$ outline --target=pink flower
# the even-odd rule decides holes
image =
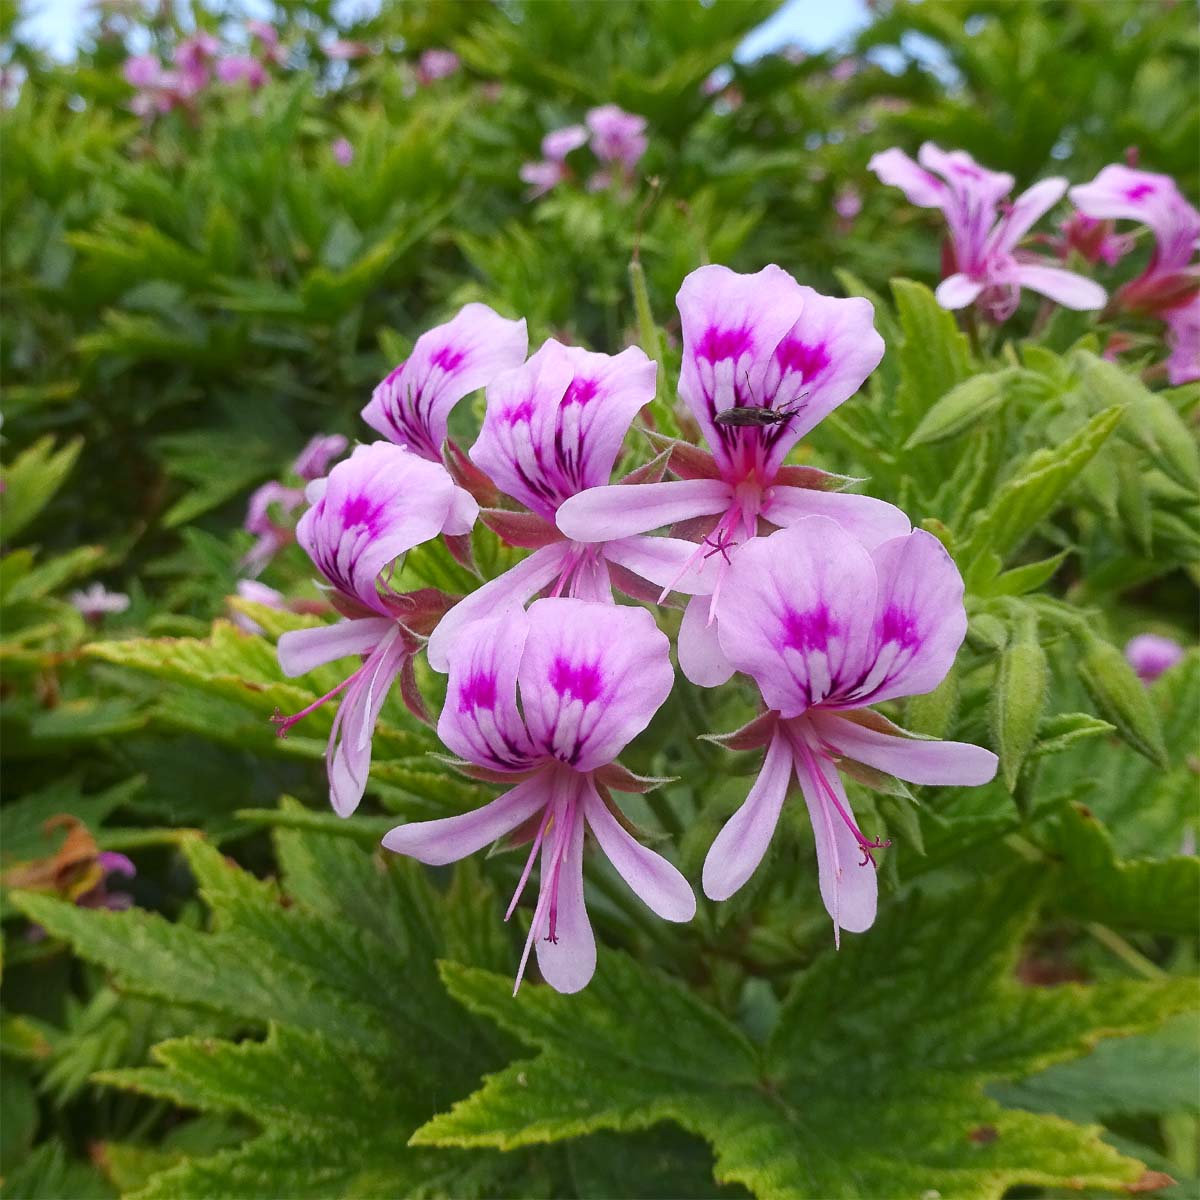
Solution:
[[[516,978],[515,993],[534,945],[543,978],[560,993],[575,993],[587,984],[595,970],[596,948],[584,902],[582,845],[589,829],[617,872],[652,911],[668,921],[687,922],[695,913],[695,895],[676,867],[632,838],[607,789],[644,790],[645,784],[613,762],[631,739],[644,730],[671,690],[673,679],[668,642],[646,610],[595,604],[569,599],[543,599],[525,613],[517,609],[471,627],[456,638],[450,658],[448,691],[437,732],[446,745],[489,779],[516,785],[474,813],[396,827],[383,838],[384,847],[435,866],[459,860],[514,832],[533,839],[528,859],[505,918],[513,913],[540,851],[539,895]]]
[[[331,152],[336,162],[343,167],[347,167],[351,165],[354,159],[354,148],[346,137],[339,137],[331,143]]]
[[[588,130],[582,125],[571,125],[554,130],[546,134],[541,143],[542,152],[545,158],[551,162],[562,163],[570,152],[586,144],[588,137]]]
[[[339,38],[325,45],[322,49],[326,57],[332,61],[346,61],[368,56],[372,53],[371,47],[365,43],[356,41],[347,40]]]
[[[686,611],[679,637],[680,666],[689,680],[714,687],[734,673],[721,651],[714,622],[722,582],[739,545],[756,537],[761,522],[782,528],[814,513],[835,518],[869,547],[910,531],[909,521],[899,509],[873,498],[827,490],[843,482],[814,469],[783,466],[788,451],[824,417],[854,393],[882,358],[884,344],[873,326],[873,308],[866,299],[832,299],[800,285],[777,265],[752,275],[741,275],[721,266],[706,266],[686,277],[677,298],[682,323],[683,355],[679,392],[713,451],[711,456],[677,443],[670,463],[681,479],[630,487],[596,487],[564,501],[555,518],[567,537],[583,542],[616,541],[680,522],[706,518],[704,536],[677,577],[664,586],[697,593]],[[763,424],[742,424],[761,415]]]
[[[139,116],[148,117],[168,112],[189,100],[207,81],[207,67],[197,68],[204,77],[200,79],[194,71],[182,71],[166,70],[153,54],[128,57],[123,66],[123,73],[127,82],[138,90],[129,107]]]
[[[656,367],[639,348],[630,348],[615,357],[566,346],[549,339],[523,366],[497,376],[488,387],[486,416],[470,460],[504,493],[530,509],[526,514],[497,509],[483,510],[483,520],[510,544],[534,548],[534,552],[512,569],[473,592],[452,609],[434,631],[427,648],[430,666],[445,671],[461,629],[504,608],[524,605],[541,590],[611,604],[613,583],[635,598],[649,599],[686,573],[685,589],[712,589],[705,573],[686,570],[696,548],[691,542],[642,534],[578,543],[569,540],[554,523],[559,507],[572,497],[608,482],[635,414],[655,395]],[[642,488],[620,484],[614,490],[635,506]]]
[[[951,558],[934,536],[918,530],[867,549],[835,522],[816,516],[748,545],[735,560],[717,608],[721,647],[731,663],[757,681],[769,713],[725,740],[736,749],[768,746],[761,772],[743,804],[716,837],[703,866],[703,891],[714,900],[727,899],[747,881],[764,857],[794,774],[805,798],[815,836],[820,890],[836,931],[864,932],[875,918],[877,888],[872,851],[885,843],[869,839],[856,824],[836,767],[839,761],[853,762],[918,784],[978,785],[994,777],[996,755],[973,745],[914,738],[866,706],[883,701],[932,691],[949,671],[966,630],[962,580]]]
[[[140,90],[151,89],[159,85],[163,72],[162,65],[156,56],[151,54],[129,56],[125,61],[122,68],[123,76],[129,85]]]
[[[244,82],[250,89],[255,91],[264,86],[268,79],[266,69],[260,61],[248,55],[233,55],[220,59],[217,63],[217,75],[222,84],[233,85]]]
[[[1149,633],[1138,635],[1131,639],[1125,647],[1125,657],[1144,684],[1149,685],[1160,676],[1183,660],[1185,653],[1183,647],[1173,639],[1159,635]]]
[[[124,613],[130,606],[130,597],[125,593],[110,591],[100,582],[94,582],[86,589],[73,591],[68,598],[71,605],[87,620],[97,622],[104,616]]]
[[[361,413],[365,422],[383,436],[432,462],[441,463],[450,412],[464,397],[486,385],[501,372],[523,362],[528,345],[525,320],[506,320],[481,303],[466,304],[451,321],[428,331],[418,339],[408,359],[396,366],[374,390],[371,400]]]
[[[291,525],[279,520],[276,514],[287,516],[301,505],[304,499],[303,492],[274,480],[260,486],[251,494],[243,527],[248,532],[257,536],[257,540],[238,565],[252,576],[259,574],[277,553],[293,541],[294,533]]]
[[[284,47],[280,43],[278,31],[269,22],[258,20],[249,20],[246,27],[252,39],[259,43],[259,51],[264,61],[279,65],[285,61],[287,53]]]
[[[844,233],[849,232],[855,220],[862,210],[862,197],[858,190],[852,185],[844,185],[835,196],[833,205],[835,213],[839,219],[839,230]]]
[[[101,908],[113,911],[120,911],[128,909],[133,906],[133,897],[129,892],[108,890],[108,883],[112,875],[122,876],[128,879],[136,877],[136,867],[128,857],[120,853],[111,851],[102,851],[97,854],[95,862],[103,874],[102,880],[75,900],[77,906],[91,908]]]
[[[178,90],[183,97],[190,97],[199,93],[211,80],[210,62],[219,50],[219,42],[212,34],[201,32],[179,41],[174,50],[172,57],[178,73]]]
[[[282,611],[287,607],[282,594],[277,590],[254,579],[242,579],[237,582],[236,592],[239,597],[265,607]],[[264,631],[260,625],[242,612],[234,610],[231,616],[233,624],[247,633],[260,636]]]
[[[431,48],[421,54],[417,69],[417,79],[421,85],[426,86],[435,81],[452,76],[460,69],[460,60],[456,54],[448,50],[436,48]]]
[[[339,434],[328,435],[318,434],[309,441],[293,464],[292,469],[293,473],[306,481],[312,481],[325,476],[328,472],[330,462],[344,453],[348,444],[347,439]]]
[[[1059,251],[1064,258],[1072,251],[1079,253],[1090,263],[1104,262],[1107,266],[1112,266],[1135,247],[1133,240],[1129,235],[1117,235],[1114,231],[1113,222],[1096,220],[1079,212],[1075,212],[1059,225],[1063,237],[1058,244]]]
[[[605,163],[619,164],[627,173],[631,172],[647,149],[648,142],[645,134],[646,122],[645,118],[626,112],[613,103],[588,110],[585,119],[587,126],[591,133],[591,148],[597,159]]]
[[[1091,183],[1076,186],[1070,189],[1070,199],[1083,214],[1097,220],[1133,220],[1149,227],[1155,238],[1155,252],[1144,274],[1121,288],[1113,302],[1123,309],[1161,314],[1166,310],[1180,305],[1200,290],[1200,272],[1192,261],[1200,233],[1200,213],[1185,200],[1172,178],[1116,164],[1105,167]]]
[[[860,66],[859,60],[851,56],[842,58],[831,67],[829,73],[830,79],[836,82],[843,82],[848,80],[858,73]]]
[[[316,499],[297,526],[297,539],[333,589],[332,603],[349,618],[337,624],[287,632],[279,639],[277,651],[281,668],[288,677],[301,675],[320,665],[353,655],[364,655],[362,664],[342,684],[296,715],[278,719],[281,737],[299,720],[344,690],[326,754],[331,804],[340,816],[352,814],[364,793],[370,762],[372,732],[392,682],[401,676],[403,697],[418,715],[422,714],[410,663],[419,646],[418,635],[427,634],[446,607],[440,593],[396,593],[389,582],[395,564],[408,550],[443,533],[456,536],[469,533],[479,509],[474,500],[452,481],[445,468],[383,441],[357,447],[351,457],[334,467],[327,479],[309,486]]]
[[[529,201],[547,193],[571,176],[570,170],[565,163],[546,160],[522,164],[518,172],[520,180],[530,186],[526,196]]]
[[[571,177],[572,173],[565,161],[567,155],[587,142],[589,133],[582,125],[572,125],[549,132],[543,139],[541,146],[544,160],[523,164],[519,171],[519,178],[531,186],[527,198],[531,200],[546,193]]]
[[[1200,380],[1200,295],[1196,295],[1186,304],[1164,311],[1161,315],[1167,325],[1167,341],[1170,353],[1166,361],[1168,381],[1173,387]]]
[[[884,184],[899,187],[913,204],[943,210],[950,232],[950,266],[936,293],[941,306],[954,310],[976,303],[986,316],[999,324],[1015,312],[1021,288],[1026,287],[1072,309],[1102,308],[1107,295],[1098,284],[1015,249],[1021,238],[1066,192],[1067,181],[1057,177],[1040,181],[1010,203],[1002,203],[1013,187],[1012,175],[986,170],[963,151],[945,152],[928,141],[919,148],[919,165],[895,147],[875,155],[868,165]]]

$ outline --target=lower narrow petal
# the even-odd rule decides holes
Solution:
[[[797,754],[795,765],[796,772],[808,809],[815,837],[820,890],[824,904],[839,931],[863,932],[874,923],[877,907],[878,884],[874,864],[863,860],[863,853],[851,830],[826,795],[826,790],[832,790],[848,814],[852,812],[836,769],[830,760],[817,749],[806,757]]]
[[[1023,287],[1031,289],[1068,308],[1076,310],[1092,310],[1102,308],[1107,300],[1107,292],[1099,284],[1078,274],[1060,268],[1030,264],[1020,264],[1016,274],[1017,282]]]
[[[957,310],[967,306],[976,300],[983,290],[983,284],[975,281],[961,273],[955,273],[943,280],[936,290],[935,297],[939,305],[950,310]]]
[[[742,805],[724,826],[710,848],[703,867],[702,884],[705,895],[714,900],[725,900],[743,886],[758,867],[772,838],[787,791],[793,767],[792,754],[784,738],[777,736],[771,741],[758,777]]]
[[[690,885],[678,869],[660,855],[640,844],[617,820],[593,787],[589,785],[584,801],[587,822],[607,858],[635,894],[658,916],[668,921],[683,922],[691,920],[696,910],[696,901]]]
[[[331,736],[334,746],[327,762],[331,806],[340,816],[347,817],[355,811],[365,791],[371,761],[373,732],[387,695],[409,654],[395,623],[390,623],[391,631],[366,661],[361,674],[346,692]]]
[[[640,535],[606,543],[603,551],[606,558],[654,584],[687,594],[711,594],[716,578],[718,552],[708,556],[708,551],[696,543],[672,537]],[[697,561],[685,571],[692,558]]]
[[[414,858],[429,865],[442,865],[459,860],[487,846],[514,829],[552,800],[546,778],[539,773],[477,810],[456,816],[398,826],[383,836],[382,844],[385,848]]]
[[[277,646],[277,654],[281,670],[290,679],[304,674],[320,666],[352,655],[369,653],[395,625],[393,621],[382,616],[342,621],[336,624],[289,631],[280,636]]]
[[[677,641],[677,649],[680,668],[687,679],[698,686],[717,687],[731,679],[736,670],[722,650],[718,637],[717,621],[709,622],[710,596],[695,596],[689,601],[682,620]]]
[[[581,990],[592,979],[596,964],[596,945],[585,905],[583,876],[584,815],[577,804],[572,811],[572,826],[559,868],[560,875],[557,899],[556,941],[548,940],[549,922],[544,917],[540,928],[534,931],[538,964],[544,979],[560,993],[569,994]],[[541,887],[549,886],[549,848],[543,850]]]
[[[831,714],[813,714],[813,724],[819,735],[838,754],[912,783],[951,786],[975,786],[989,782],[995,775],[998,762],[997,756],[989,750],[967,743],[909,738],[882,733]]]

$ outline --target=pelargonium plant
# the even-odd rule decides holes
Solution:
[[[665,858],[639,844],[613,794],[653,787],[615,762],[673,689],[668,641],[651,616],[690,595],[676,641],[681,669],[692,683],[716,687],[741,671],[759,687],[766,711],[727,740],[736,748],[768,747],[757,783],[712,845],[702,876],[706,895],[722,901],[742,886],[764,857],[793,775],[806,798],[816,839],[819,883],[836,934],[865,931],[875,918],[875,849],[854,818],[837,769],[926,783],[979,784],[993,777],[997,758],[976,746],[922,740],[893,725],[870,705],[934,690],[950,668],[966,628],[961,577],[944,548],[891,504],[842,489],[853,482],[784,461],[800,439],[860,387],[884,353],[869,301],[824,297],[774,265],[748,276],[715,265],[692,272],[678,294],[684,344],[679,392],[712,452],[679,440],[616,485],[609,482],[635,417],[655,396],[657,366],[635,347],[613,357],[547,341],[526,361],[525,326],[475,304],[418,339],[411,356],[382,382],[362,415],[388,441],[362,446],[310,489],[296,536],[328,584],[342,623],[284,633],[278,655],[288,676],[355,654],[363,663],[317,705],[344,691],[328,750],[331,803],[342,816],[354,811],[366,787],[372,730],[389,687],[398,680],[411,711],[425,715],[412,662],[425,646],[430,667],[450,675],[437,731],[464,773],[511,789],[474,813],[399,826],[384,837],[385,847],[435,865],[459,860],[500,839],[531,843],[510,916],[540,853],[540,889],[516,983],[535,944],[543,977],[560,991],[576,991],[590,980],[597,957],[583,902],[583,850],[587,829],[634,892],[661,918],[686,922],[696,910],[691,886]],[[483,503],[482,519],[504,542],[533,553],[462,599],[431,589],[399,593],[391,582],[408,550],[440,536],[463,564],[472,563],[466,540]],[[446,438],[451,409],[481,386],[487,398],[482,430],[467,455]],[[316,705],[280,721],[284,733]],[[648,607],[618,605],[614,589]]]

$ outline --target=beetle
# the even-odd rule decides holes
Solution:
[[[747,427],[762,428],[784,424],[799,412],[802,406],[801,402],[809,392],[801,392],[790,405],[778,410],[772,408],[752,406],[742,407],[735,406],[716,413],[713,418],[715,424],[731,427]]]

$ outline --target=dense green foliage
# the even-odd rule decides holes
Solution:
[[[957,319],[935,303],[941,224],[866,173],[873,152],[932,139],[1028,183],[1052,173],[1083,183],[1131,148],[1198,198],[1195,6],[1076,0],[881,2],[847,73],[827,54],[739,63],[716,95],[701,86],[773,7],[769,2],[413,0],[339,31],[324,0],[279,6],[285,57],[261,92],[218,86],[152,121],[133,115],[121,63],[146,38],[167,57],[182,31],[109,12],[70,66],[49,61],[21,42],[4,7],[5,55],[29,76],[0,118],[0,373],[4,383],[0,723],[4,760],[0,1165],[4,1197],[530,1196],[987,1197],[1152,1191],[1181,1200],[1200,1189],[1197,1000],[1200,652],[1145,689],[1119,648],[1147,628],[1196,646],[1200,384],[1163,388],[1161,326],[1129,324],[1133,349],[1109,361],[1109,318],[1024,305],[998,330]],[[635,342],[660,362],[656,430],[679,432],[676,288],[708,261],[750,272],[772,261],[823,292],[871,298],[888,353],[866,386],[804,441],[797,460],[853,477],[944,541],[967,581],[968,638],[945,684],[888,711],[914,731],[989,745],[1002,759],[996,781],[976,789],[850,790],[865,827],[894,841],[881,858],[881,919],[836,952],[817,893],[811,833],[789,804],[767,864],[738,896],[679,927],[656,923],[598,859],[587,879],[601,962],[588,991],[562,997],[532,979],[510,996],[525,921],[500,922],[523,856],[500,853],[434,872],[376,849],[390,825],[468,810],[496,793],[444,766],[436,737],[391,696],[376,734],[367,804],[346,822],[329,813],[322,759],[333,713],[321,708],[281,741],[269,718],[298,710],[341,681],[336,666],[285,681],[272,648],[279,633],[323,621],[308,559],[292,544],[263,573],[296,612],[231,599],[251,536],[241,528],[250,490],[279,477],[314,432],[365,436],[358,410],[419,334],[474,298],[529,321],[531,346],[552,335],[613,353]],[[693,882],[717,828],[744,796],[756,763],[700,739],[752,716],[751,689],[699,690],[683,681],[624,762],[671,783],[628,806],[632,818]],[[530,202],[518,174],[546,133],[611,100],[648,119],[650,146],[631,187],[589,192],[576,180]],[[133,911],[109,913],[75,905],[98,848],[134,859]],[[480,581],[433,542],[408,555],[401,584],[467,592]],[[132,597],[124,613],[85,621],[68,593],[97,578]],[[427,85],[416,79],[418,54],[451,46],[463,69]],[[479,525],[473,551],[485,579],[518,556]],[[1146,261],[1147,241],[1116,268],[1078,266],[1112,289]],[[320,53],[335,33],[376,49],[346,63]],[[477,396],[453,418],[468,444],[483,412]],[[864,203],[849,220],[833,204],[848,186]],[[652,457],[652,439],[633,436],[627,465]],[[201,11],[200,22],[235,38],[241,26]],[[431,709],[442,681],[421,669]]]

